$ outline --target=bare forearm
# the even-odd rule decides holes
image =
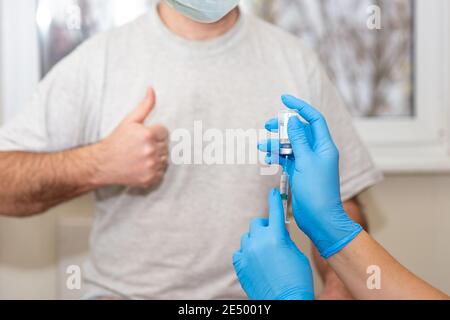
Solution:
[[[340,252],[331,258],[328,261],[355,298],[360,299],[378,299],[382,300],[401,299],[407,300],[426,299],[447,299],[448,297],[411,273],[391,256],[387,251],[365,232],[362,232],[359,236]],[[376,267],[380,277],[380,288],[369,288],[368,284],[368,280],[370,276],[367,272],[370,266]]]
[[[54,206],[74,198],[90,191],[96,187],[95,180],[98,165],[95,157],[94,146],[89,146],[81,148],[57,153],[36,153],[16,152],[0,153],[0,215],[15,216],[28,216],[41,213]]]
[[[361,225],[364,229],[364,230],[369,231],[369,226],[361,204],[357,198],[355,198],[350,200],[343,202],[344,209],[352,220]]]

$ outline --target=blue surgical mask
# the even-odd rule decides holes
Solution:
[[[218,21],[224,17],[234,9],[239,4],[240,0],[166,0],[173,8],[185,16],[195,21],[203,23],[213,23]]]

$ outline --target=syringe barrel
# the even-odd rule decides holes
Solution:
[[[289,210],[288,204],[289,200],[289,186],[290,188],[289,181],[289,177],[286,172],[283,172],[283,173],[280,180],[280,192],[282,200],[284,212],[285,214],[285,220],[286,224],[290,224],[290,223],[292,219],[291,213]]]
[[[287,174],[285,173],[283,173],[280,180],[280,192],[282,197],[286,197],[282,199],[284,200],[287,200],[289,193],[289,178]]]

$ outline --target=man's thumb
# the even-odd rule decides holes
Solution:
[[[156,102],[156,97],[155,92],[153,88],[149,88],[147,92],[147,94],[144,100],[140,103],[138,107],[134,110],[126,117],[125,122],[132,123],[143,123],[153,110],[155,106]]]

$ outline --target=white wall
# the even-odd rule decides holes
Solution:
[[[57,240],[58,235],[57,225],[58,219],[69,219],[74,216],[81,217],[89,217],[93,210],[93,202],[91,196],[86,196],[55,209],[44,215],[32,218],[22,219],[0,218],[0,299],[58,299],[58,274],[57,255],[59,247]],[[73,239],[85,243],[87,239]]]
[[[423,176],[401,176],[389,178],[381,185],[364,196],[364,202],[367,206],[370,221],[373,227],[373,233],[378,240],[389,249],[394,256],[420,276],[450,294],[450,175],[445,175]]]
[[[428,175],[390,176],[381,184],[363,195],[362,199],[368,214],[374,236],[384,245],[406,266],[436,286],[450,293],[450,246],[450,175],[433,176]],[[79,216],[84,217],[89,216],[92,211],[92,197],[85,197],[54,210],[46,215],[26,220],[0,219],[0,299],[22,298],[51,299],[58,298],[58,282],[56,230],[57,218]],[[296,233],[295,238],[300,238]]]

